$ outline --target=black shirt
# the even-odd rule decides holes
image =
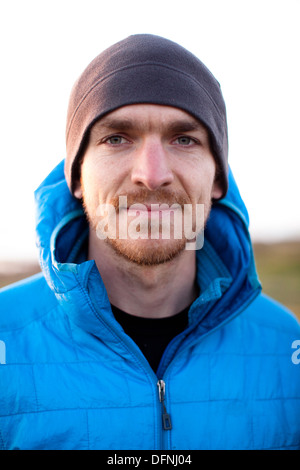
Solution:
[[[164,351],[167,346],[172,339],[183,331],[187,327],[189,306],[181,312],[173,316],[164,318],[146,318],[132,315],[123,311],[112,305],[112,310],[116,320],[120,323],[124,330],[135,342],[137,344],[148,361],[155,373],[156,371]]]

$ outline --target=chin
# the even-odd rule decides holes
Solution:
[[[172,240],[145,240],[141,239],[133,240],[129,240],[111,239],[107,238],[106,242],[110,245],[117,255],[139,266],[157,266],[172,261],[182,253],[185,249],[186,243],[186,239]]]

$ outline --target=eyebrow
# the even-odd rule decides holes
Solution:
[[[136,130],[145,130],[145,126],[141,123],[126,117],[122,119],[109,116],[98,121],[99,129],[104,128],[110,130],[122,132]],[[189,119],[178,119],[163,126],[167,132],[174,134],[193,131],[206,130],[205,126],[201,123],[192,117]],[[147,130],[150,130],[148,124],[146,126]]]

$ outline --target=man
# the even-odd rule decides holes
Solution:
[[[300,339],[300,325],[285,308],[262,294],[254,263],[248,228],[248,216],[227,162],[227,131],[225,106],[218,82],[199,60],[180,46],[166,39],[150,35],[135,35],[117,43],[94,59],[75,84],[71,94],[67,120],[67,157],[36,190],[37,214],[37,233],[42,273],[3,290],[1,294],[0,339],[5,347],[5,361],[0,367],[1,390],[0,447],[4,449],[116,449],[133,450],[232,449],[300,449],[300,369],[292,358],[294,341]]]

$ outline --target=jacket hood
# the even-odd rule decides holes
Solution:
[[[78,262],[78,256],[88,232],[88,226],[80,202],[71,195],[64,176],[64,160],[49,175],[35,191],[36,211],[36,237],[41,267],[47,282],[61,304],[69,310],[71,303],[79,316],[81,307],[85,309],[89,302],[100,305],[103,311],[110,312],[110,305],[105,288],[94,261],[86,261]],[[224,322],[259,292],[260,286],[255,267],[249,231],[249,220],[248,213],[239,192],[231,170],[229,170],[229,188],[225,198],[214,203],[204,234],[204,247],[197,251],[198,265],[201,261],[206,268],[199,270],[198,281],[203,292],[203,286],[209,288],[196,300],[192,313],[210,294],[210,300],[218,300],[213,319],[206,315],[207,329]],[[85,291],[85,295],[79,295],[79,291]],[[93,282],[97,289],[90,288]]]

